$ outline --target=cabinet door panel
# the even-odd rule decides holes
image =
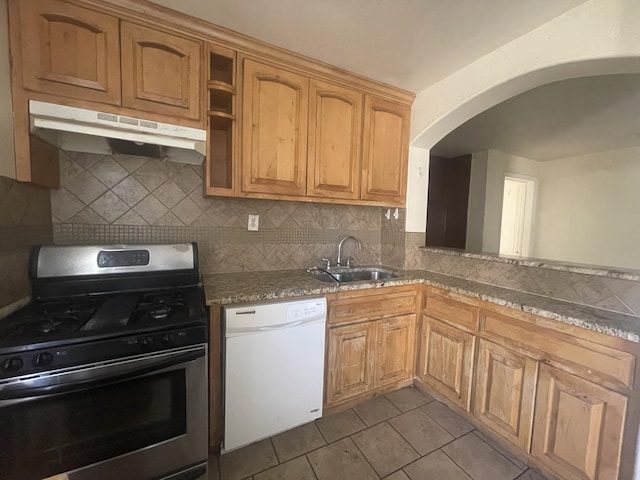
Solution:
[[[243,92],[243,112],[242,191],[248,192],[289,195],[304,195],[306,190],[306,165],[309,80],[300,75],[245,59],[244,63]]]
[[[326,401],[328,406],[366,393],[373,389],[374,379],[374,354],[373,350],[375,346],[375,321],[361,324],[334,328],[329,330],[329,341],[327,367],[327,378]]]
[[[122,22],[121,29],[122,55],[122,84],[123,106],[165,115],[197,120],[201,119],[201,80],[202,48],[199,42],[171,35],[127,22]]]
[[[537,362],[530,358],[511,351],[486,340],[479,339],[474,406],[474,416],[500,435],[529,452],[533,419],[533,411],[537,373]]]
[[[378,348],[376,354],[376,373],[377,387],[384,387],[413,377],[414,366],[415,334],[415,315],[405,315],[378,321],[377,334]]]
[[[310,80],[310,97],[307,195],[334,198],[359,199],[360,146],[362,131],[362,95],[352,90],[316,80]]]
[[[614,480],[618,478],[620,463],[623,432],[627,407],[627,399],[623,396],[592,383],[543,364],[540,368],[532,446],[532,454],[550,469],[563,478],[574,480]]]
[[[421,379],[462,408],[469,411],[470,405],[471,382],[473,371],[473,360],[475,344],[475,339],[473,335],[434,319],[427,317],[423,318],[424,325],[421,343],[420,374]]]
[[[53,0],[21,0],[19,4],[24,88],[32,90],[79,99],[119,105],[121,97],[119,22],[117,18],[73,5]]]
[[[364,110],[363,159],[362,186],[361,199],[381,201],[404,206],[406,198],[407,164],[408,160],[408,144],[410,108],[374,97],[366,96]]]

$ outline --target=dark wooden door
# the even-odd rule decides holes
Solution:
[[[471,154],[449,159],[438,157],[432,155],[430,159],[427,215],[426,246],[458,248],[464,249],[466,245],[466,237],[471,165]]]

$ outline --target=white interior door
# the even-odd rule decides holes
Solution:
[[[535,180],[509,176],[505,174],[500,243],[500,254],[514,256],[530,256],[531,238],[535,189]]]

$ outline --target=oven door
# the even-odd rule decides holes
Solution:
[[[208,450],[208,408],[206,344],[64,370],[0,383],[0,480],[40,479],[65,472],[71,480],[155,479],[173,477],[178,472],[185,471],[205,473]],[[201,475],[186,474],[188,478],[197,478]]]

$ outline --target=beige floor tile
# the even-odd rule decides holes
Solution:
[[[475,429],[475,427],[461,416],[452,410],[448,408],[443,404],[439,402],[433,402],[421,408],[426,413],[452,435],[457,438]]]
[[[277,466],[259,474],[254,476],[254,480],[316,480],[316,477],[305,455],[297,458]]]
[[[526,470],[528,466],[523,454],[523,459],[516,457],[499,443],[495,441],[488,435],[478,429],[474,430],[474,434],[487,443],[492,447],[499,452],[518,467],[522,470]]]
[[[422,458],[404,468],[411,480],[471,480],[471,478],[458,466],[440,450],[438,450]]]
[[[449,434],[446,430],[420,409],[417,409],[403,414],[388,421],[411,445],[421,455],[425,455],[454,440],[453,436]]]
[[[333,415],[316,420],[316,424],[327,442],[331,443],[339,439],[353,434],[366,428],[366,426],[355,413],[352,409],[350,409]]]
[[[386,396],[397,408],[403,412],[408,411],[426,404],[432,402],[432,398],[415,387],[411,386],[396,391],[388,394]]]
[[[517,480],[545,480],[545,477],[544,477],[538,473],[533,470],[529,469],[524,473],[521,476],[517,477]]]
[[[327,444],[314,422],[312,422],[293,429],[272,437],[272,441],[279,460],[282,463],[325,445]]]
[[[380,396],[367,401],[355,407],[354,410],[357,414],[367,426],[371,426],[386,420],[401,413],[389,400],[383,396]]]
[[[265,470],[278,464],[277,458],[270,439],[267,439],[250,445],[223,455],[220,458],[220,462],[221,480],[240,480]]]
[[[215,455],[210,455],[208,462],[208,480],[220,480],[219,471],[219,457],[216,453]]]
[[[441,448],[451,459],[475,480],[513,480],[522,473],[522,469],[519,468],[473,433],[470,433]]]
[[[401,470],[398,471],[386,477],[384,477],[384,480],[410,480],[408,476]]]
[[[351,437],[360,450],[379,475],[383,477],[399,469],[417,459],[419,456],[415,451],[388,423],[386,422],[376,425],[356,434]]]
[[[379,478],[350,438],[345,438],[307,454],[310,463],[318,480],[377,480]]]

